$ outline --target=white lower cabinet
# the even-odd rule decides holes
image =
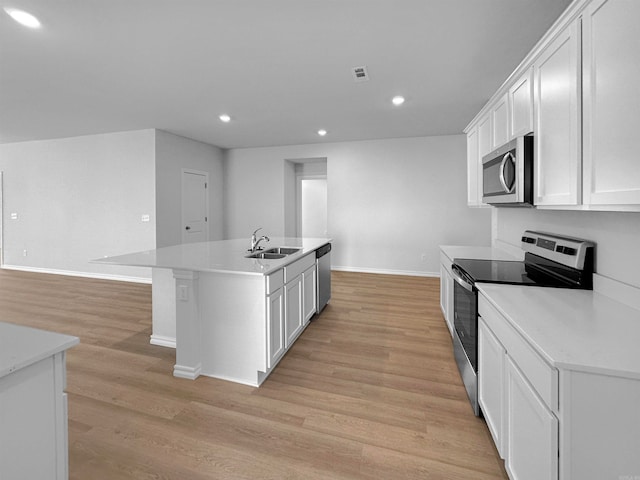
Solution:
[[[315,259],[315,251],[275,272],[266,277],[266,333],[267,355],[267,371],[271,370],[302,332],[315,312],[316,308],[316,285],[317,281]]]
[[[500,457],[505,459],[504,432],[504,423],[503,419],[505,408],[505,375],[506,353],[504,348],[483,321],[479,318],[478,333],[478,363],[480,367],[478,374],[478,398],[484,416]]]
[[[285,322],[284,319],[284,288],[282,287],[267,296],[267,368],[271,369],[285,352],[284,329]]]
[[[558,478],[558,421],[511,359],[507,354],[506,359],[506,411],[507,415],[506,428],[507,451],[506,460],[506,468],[511,478],[515,480],[554,480]]]
[[[79,343],[76,337],[0,322],[0,480],[68,480],[68,400],[66,391],[66,350]]]
[[[454,281],[450,272],[451,266],[451,261],[443,254],[441,254],[440,277],[440,299],[441,309],[450,333],[453,334],[453,318],[454,312],[453,299]]]
[[[317,305],[317,273],[315,264],[303,273],[303,322],[306,325],[315,314]]]
[[[286,347],[290,346],[301,332],[304,326],[303,319],[303,299],[302,276],[299,276],[285,285],[285,325]]]
[[[558,379],[557,370],[545,363],[508,323],[481,295],[478,304],[479,313],[478,340],[478,385],[480,406],[499,453],[505,461],[506,470],[512,480],[558,480],[558,465],[559,447],[558,443],[559,425],[558,418],[551,408],[558,408]]]
[[[547,362],[514,326],[517,321],[512,315],[508,321],[482,294],[478,296],[479,323],[478,328],[478,382],[480,406],[499,453],[504,460],[508,475],[513,480],[571,480],[634,479],[640,475],[640,416],[637,409],[640,404],[640,378],[624,371],[582,372],[563,368],[557,369]]]
[[[284,291],[285,313],[285,347],[288,348],[300,334],[315,311],[316,306],[315,281],[316,274],[315,261],[315,252],[314,252],[289,265],[284,268],[284,276],[285,286]]]

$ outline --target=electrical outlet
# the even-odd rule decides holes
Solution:
[[[23,252],[23,256],[26,257],[28,253],[27,249],[24,249]]]
[[[189,299],[189,293],[188,286],[184,285],[179,285],[178,288],[178,297],[180,301],[188,301]]]
[[[146,214],[143,214],[141,217],[141,221],[144,222],[149,222],[150,220],[150,215]]]
[[[17,220],[18,218],[18,213],[13,212],[10,214],[10,218],[13,220]]]
[[[421,261],[424,262],[427,260],[427,255],[426,253],[422,253],[421,256]]]

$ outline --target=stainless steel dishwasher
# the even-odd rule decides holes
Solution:
[[[316,250],[317,283],[317,306],[316,313],[319,315],[331,298],[331,244],[329,243]]]

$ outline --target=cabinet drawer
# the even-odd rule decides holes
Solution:
[[[478,303],[478,313],[500,342],[523,374],[549,408],[554,412],[558,412],[558,371],[547,363],[533,348],[483,296],[479,294]]]
[[[287,283],[304,272],[306,270],[315,264],[315,251],[294,262],[284,267],[284,282]]]
[[[274,292],[278,289],[284,285],[284,269],[280,269],[266,276],[266,294],[268,295]]]

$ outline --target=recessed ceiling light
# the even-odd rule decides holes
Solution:
[[[317,133],[321,136],[325,136],[327,133],[328,132],[324,129],[319,129]]]
[[[219,119],[223,122],[227,123],[230,122],[231,118],[228,114],[223,114],[219,116]]]
[[[402,96],[397,95],[399,96],[394,96],[392,99],[392,103],[396,106],[402,105],[405,101],[405,98]]]
[[[17,22],[24,26],[31,28],[39,28],[41,25],[40,21],[34,16],[27,12],[21,10],[10,8],[4,8],[5,12],[13,18]]]

